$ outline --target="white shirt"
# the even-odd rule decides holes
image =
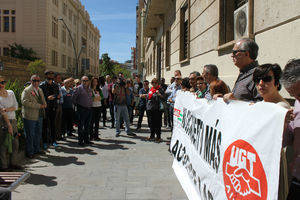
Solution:
[[[8,95],[9,96],[5,97],[0,96],[0,103],[3,108],[6,108],[15,107],[17,111],[18,107],[18,105],[14,92],[12,90],[7,90]],[[12,112],[6,112],[6,113],[8,117],[8,119],[16,119],[15,111],[10,111]]]
[[[99,101],[93,101],[92,106],[93,107],[101,107],[101,100]],[[97,93],[93,91],[93,93],[95,97],[99,97],[100,95],[97,91]]]
[[[109,94],[108,93],[108,86],[106,82],[105,84],[101,89],[103,94],[103,98],[106,99],[107,99]]]

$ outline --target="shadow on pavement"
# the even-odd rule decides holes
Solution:
[[[122,144],[136,144],[136,143],[131,141],[121,140],[107,139],[101,139],[100,143],[101,142],[109,143]]]
[[[55,166],[64,166],[72,164],[79,165],[84,165],[85,163],[86,162],[78,161],[78,158],[74,156],[65,157],[61,156],[57,156],[46,154],[46,155],[38,157],[37,160],[40,160],[46,162],[51,163]]]
[[[55,151],[60,153],[61,152],[68,154],[84,154],[93,155],[97,155],[97,153],[90,149],[84,148],[85,149],[75,148],[71,148],[64,146],[59,146],[55,148]]]
[[[39,174],[35,174],[31,173],[30,177],[25,182],[29,184],[36,185],[44,185],[48,187],[52,187],[57,185],[58,184],[57,181],[54,180],[58,178],[54,176],[47,176]]]
[[[128,150],[129,148],[122,146],[124,145],[116,144],[108,144],[110,145],[104,144],[95,143],[91,145],[93,147],[106,150],[114,150],[119,149],[124,150]]]

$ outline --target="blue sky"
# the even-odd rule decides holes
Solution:
[[[100,31],[101,36],[100,43],[100,58],[103,53],[108,53],[111,59],[121,62],[123,62],[130,59],[131,55],[130,48],[135,46],[136,19],[136,10],[137,0],[81,0],[86,9],[89,13],[92,21],[98,28]]]

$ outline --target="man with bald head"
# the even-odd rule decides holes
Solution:
[[[239,68],[239,75],[235,83],[232,93],[225,94],[223,98],[226,103],[230,100],[234,100],[251,101],[255,102],[256,101],[263,100],[259,94],[256,89],[255,84],[253,81],[253,73],[255,69],[258,65],[256,59],[258,55],[258,51],[259,47],[254,40],[246,38],[237,41],[234,46],[231,55],[234,65]]]
[[[76,88],[72,97],[73,104],[77,106],[77,110],[79,118],[78,133],[78,143],[80,146],[84,146],[86,144],[92,144],[89,139],[89,132],[88,132],[91,119],[91,109],[93,100],[92,97],[92,91],[89,86],[90,85],[90,81],[88,77],[84,75],[81,79],[81,85],[80,85]]]

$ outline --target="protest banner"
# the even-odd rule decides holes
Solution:
[[[205,99],[197,99],[192,93],[179,91],[174,108],[174,125],[170,148],[174,157],[173,168],[178,179],[187,195],[190,200],[222,200],[226,199],[231,200],[245,199],[250,200],[273,200],[277,199],[279,177],[280,155],[282,143],[282,136],[284,125],[284,120],[287,110],[273,103],[260,102],[252,105],[246,102],[234,101],[227,104],[221,99],[208,101]]]

